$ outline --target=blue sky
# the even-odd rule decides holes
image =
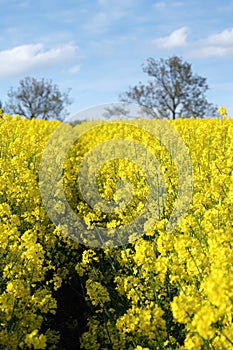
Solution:
[[[207,94],[209,101],[220,106],[227,107],[229,114],[233,117],[233,2],[212,0],[171,1],[133,0],[41,0],[37,2],[30,0],[0,0],[0,99],[4,104],[10,87],[17,87],[19,80],[27,76],[51,79],[64,91],[71,87],[72,105],[68,108],[71,116],[77,112],[95,105],[117,102],[119,94],[141,81],[146,83],[147,77],[142,70],[142,65],[150,57],[157,59],[177,55],[192,64],[193,72],[206,78],[210,89]]]

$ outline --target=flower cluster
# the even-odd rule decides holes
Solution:
[[[51,222],[42,204],[38,183],[38,178],[40,159],[46,142],[49,136],[59,124],[58,122],[48,122],[35,120],[31,121],[15,116],[3,115],[0,120],[0,237],[0,349],[55,349],[59,339],[59,335],[57,331],[49,326],[48,318],[53,317],[57,309],[57,302],[53,294],[69,276],[69,267],[77,261],[77,247],[75,248],[73,242],[66,240]],[[73,258],[75,254],[76,251],[76,259]]]
[[[76,268],[81,275],[86,286],[88,297],[92,304],[92,314],[88,321],[88,331],[83,334],[81,342],[84,349],[181,349],[230,349],[233,345],[233,307],[232,262],[233,228],[232,224],[233,210],[233,121],[229,118],[207,120],[177,120],[172,123],[181,136],[190,152],[193,170],[193,196],[187,211],[180,223],[172,232],[167,232],[166,227],[174,200],[177,195],[177,177],[170,159],[158,143],[152,141],[147,133],[139,141],[152,150],[164,167],[165,176],[169,183],[166,198],[166,204],[158,221],[136,240],[120,248],[111,248],[96,251],[95,260],[91,259],[87,264],[85,259],[78,264]],[[117,177],[106,168],[106,178],[102,190],[106,195],[105,199],[109,200],[115,188],[114,181]],[[94,142],[101,141],[109,134],[106,125],[100,133],[87,137],[85,145],[89,144],[93,147]],[[148,184],[141,173],[138,178],[144,180],[140,185],[142,201]],[[129,171],[128,178],[132,169],[128,166],[122,168],[118,167],[116,171]],[[130,177],[135,189],[135,178]],[[133,131],[130,135],[135,138],[137,137]],[[135,207],[130,208],[135,214]],[[152,125],[155,121],[147,121]]]
[[[83,349],[103,350],[206,349],[231,349],[233,345],[233,284],[232,280],[233,266],[232,256],[233,236],[233,122],[224,108],[218,110],[224,118],[208,120],[180,119],[169,122],[181,137],[190,154],[192,166],[193,189],[191,201],[183,218],[171,233],[166,229],[179,193],[179,173],[176,167],[181,159],[178,151],[174,160],[172,150],[180,148],[172,134],[166,148],[161,140],[165,131],[161,130],[161,138],[157,139],[149,130],[156,127],[156,120],[137,122],[124,122],[82,123],[77,126],[80,137],[69,149],[63,165],[62,178],[67,204],[61,200],[60,187],[55,188],[52,206],[58,217],[65,220],[68,203],[87,229],[78,231],[78,239],[88,244],[84,247],[68,237],[51,220],[42,201],[39,184],[53,178],[55,166],[60,164],[60,155],[47,154],[46,179],[39,178],[40,163],[44,153],[46,142],[61,123],[23,119],[6,115],[0,118],[0,298],[0,349],[59,349],[59,334],[49,321],[57,311],[56,291],[71,278],[82,282],[88,308],[86,329],[79,340]],[[128,227],[128,239],[126,243],[117,245],[114,236],[115,228]],[[99,237],[98,228],[106,229],[105,237]],[[84,172],[80,187],[78,183],[80,170]],[[100,249],[100,238],[109,244]],[[132,224],[143,214],[143,219],[136,225]],[[96,179],[86,186],[90,179],[90,175]],[[118,243],[124,241],[124,236],[120,237]],[[98,193],[93,192],[93,182]]]

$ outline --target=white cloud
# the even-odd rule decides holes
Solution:
[[[205,39],[196,42],[194,46],[190,51],[190,55],[196,57],[218,57],[229,56],[233,55],[233,28],[229,28],[224,30],[223,31],[216,34],[211,35]]]
[[[159,48],[164,49],[168,49],[185,46],[187,43],[186,41],[188,32],[188,28],[186,27],[182,27],[172,32],[169,36],[163,37],[153,40],[153,44]]]
[[[42,44],[32,44],[28,45],[24,45],[15,47],[9,50],[0,51],[0,77],[12,77],[27,73],[35,69],[53,66],[60,63],[66,62],[74,57],[76,52],[77,48],[74,44],[68,44],[58,47],[52,48],[48,50],[45,50]]]
[[[202,58],[216,57],[231,56],[233,55],[233,47],[226,48],[220,47],[210,46],[207,46],[203,47],[197,47],[191,50],[189,54],[189,56],[193,57]]]
[[[76,66],[72,66],[72,67],[68,69],[68,74],[73,75],[77,74],[80,70],[81,66],[79,65],[74,65]]]
[[[224,46],[224,47],[230,45],[232,46],[233,44],[233,28],[229,28],[231,29],[226,29],[223,31],[219,33],[212,35],[207,38],[206,42],[213,45]]]
[[[159,38],[152,41],[155,46],[160,49],[167,49],[167,50],[175,48],[182,47],[186,46],[188,56],[201,58],[214,57],[233,56],[233,28],[229,28],[222,31],[218,33],[213,34],[204,39],[192,42],[187,42],[188,28],[184,26],[174,31],[168,36]]]

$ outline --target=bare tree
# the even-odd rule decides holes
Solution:
[[[8,101],[5,106],[4,110],[10,114],[18,114],[29,119],[37,118],[46,120],[53,119],[63,120],[67,116],[67,112],[64,107],[72,103],[69,97],[70,90],[64,93],[60,92],[56,84],[53,84],[51,80],[47,80],[43,79],[39,80],[29,77],[27,77],[19,81],[19,87],[15,91],[12,87],[8,93]]]
[[[176,56],[166,59],[156,60],[152,58],[149,58],[146,65],[143,65],[143,71],[152,79],[145,85],[140,82],[138,85],[129,88],[129,90],[120,96],[120,100],[125,103],[136,103],[141,106],[143,111],[150,116],[156,118],[166,118],[175,119],[182,116],[188,118],[192,116],[202,118],[206,116],[215,116],[217,112],[217,108],[207,101],[205,94],[208,89],[206,78],[193,74],[191,64],[182,61],[182,59]]]

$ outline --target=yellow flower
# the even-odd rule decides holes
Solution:
[[[31,333],[26,335],[25,340],[25,344],[29,347],[33,346],[34,349],[46,349],[46,337],[43,335],[38,335],[38,330],[33,330]]]
[[[108,302],[111,300],[108,292],[107,288],[102,285],[99,282],[88,279],[86,283],[87,294],[90,299],[92,304],[95,306],[99,306],[103,307],[103,304]]]
[[[227,109],[224,107],[219,107],[218,112],[221,116],[227,116],[228,114],[227,113]]]

